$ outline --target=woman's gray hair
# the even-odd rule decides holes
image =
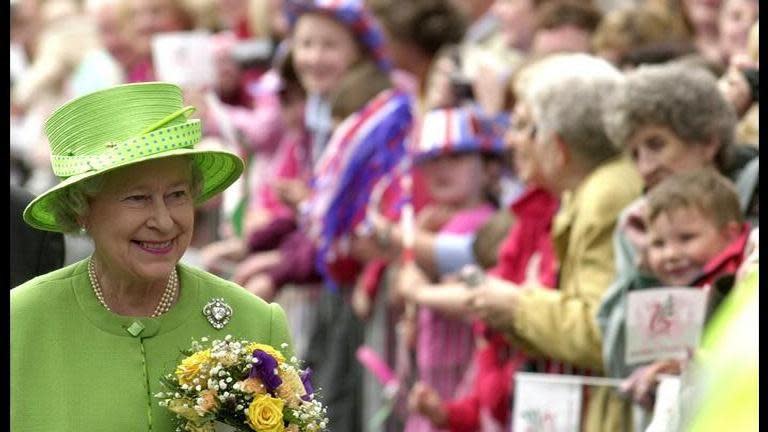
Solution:
[[[51,201],[49,210],[53,215],[55,220],[62,232],[67,233],[75,233],[80,231],[82,227],[78,221],[78,219],[86,215],[89,210],[89,203],[90,199],[96,196],[103,189],[105,175],[101,174],[76,183],[57,192]],[[192,178],[192,194],[196,201],[203,190],[204,179],[202,172],[199,167],[195,162],[193,158],[189,159]]]
[[[542,64],[536,66],[535,73],[528,85],[525,94],[540,133],[559,135],[579,160],[591,167],[595,166],[619,153],[606,134],[602,118],[602,99],[613,91],[623,78],[622,73],[605,60],[585,54],[562,54],[542,59]]]
[[[635,133],[646,126],[667,127],[687,145],[702,145],[716,140],[720,145],[715,162],[720,169],[727,166],[734,139],[734,132],[737,119],[735,112],[718,90],[716,79],[708,70],[686,64],[673,62],[660,65],[642,66],[628,74],[624,84],[606,100],[606,108],[604,118],[609,136],[617,147],[624,148]]]

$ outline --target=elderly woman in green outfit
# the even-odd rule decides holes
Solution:
[[[222,191],[240,176],[244,164],[234,153],[193,149],[201,134],[200,121],[186,118],[194,108],[182,106],[182,92],[177,86],[163,83],[143,83],[114,87],[81,97],[59,108],[44,125],[51,145],[53,171],[63,181],[33,201],[24,211],[25,222],[38,229],[62,232],[82,230],[94,241],[94,254],[88,259],[34,279],[11,290],[11,422],[13,430],[106,431],[172,430],[172,415],[152,396],[161,391],[160,378],[175,366],[192,339],[235,337],[271,345],[290,356],[290,340],[284,313],[279,306],[265,302],[232,283],[179,263],[192,238],[195,206]]]

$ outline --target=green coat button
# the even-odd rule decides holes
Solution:
[[[142,323],[138,321],[134,321],[126,330],[133,336],[136,337],[143,331],[145,327]]]

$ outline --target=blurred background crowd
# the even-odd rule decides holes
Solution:
[[[738,352],[739,359],[757,359],[757,328],[729,326],[757,301],[759,112],[758,0],[11,0],[11,105],[10,152],[12,232],[25,229],[20,216],[25,202],[55,184],[43,123],[58,106],[78,96],[118,84],[164,80],[159,64],[176,54],[158,47],[157,38],[171,33],[204,35],[206,53],[185,66],[190,77],[211,69],[211,78],[179,82],[205,128],[202,146],[236,151],[246,162],[246,174],[221,198],[197,210],[193,243],[185,259],[286,308],[297,352],[313,369],[335,431],[491,431],[512,429],[516,371],[619,378],[624,384],[586,389],[581,425],[587,431],[645,430],[650,421],[659,374],[684,374],[689,361],[675,358],[630,365],[624,359],[625,300],[629,292],[657,286],[707,287],[711,292],[711,324],[719,324],[720,334],[754,341],[754,351]],[[724,416],[738,423],[741,410],[750,426],[752,387],[737,389],[740,404],[707,400],[729,394],[726,381],[704,367],[694,410],[680,413],[681,425],[706,431]],[[49,235],[46,256],[12,265],[12,285],[91,255],[91,245],[80,235]],[[727,373],[753,373],[756,404],[756,363],[727,369]],[[716,359],[721,340],[705,338],[703,347]],[[732,199],[737,208],[733,216],[712,216]]]

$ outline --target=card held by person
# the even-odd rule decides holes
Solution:
[[[162,33],[153,37],[152,46],[153,64],[155,68],[156,78],[160,81],[173,83],[185,88],[195,88],[202,89],[214,87],[216,74],[213,49],[210,35],[203,31],[193,31],[191,32],[182,32]]]
[[[707,290],[698,288],[673,288],[669,287],[630,292],[628,296],[626,316],[626,344],[625,359],[627,364],[638,364],[657,360],[681,357],[685,357],[687,353],[697,347],[700,339],[706,311]]]
[[[581,420],[582,383],[572,377],[559,375],[528,373],[520,373],[515,374],[515,396],[513,431],[531,431],[544,432],[577,431]]]

